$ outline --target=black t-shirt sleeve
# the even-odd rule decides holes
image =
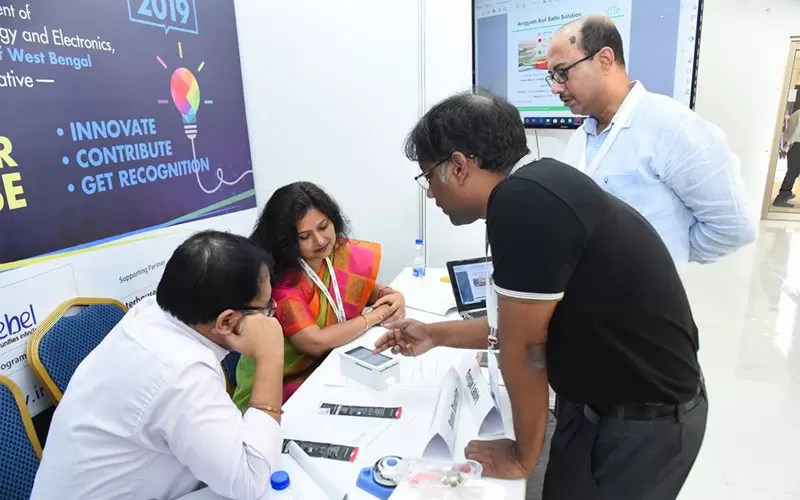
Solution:
[[[500,295],[523,300],[558,300],[562,298],[568,282],[588,239],[588,231],[573,210],[560,198],[536,182],[512,177],[499,184],[490,198],[487,216],[487,230],[492,253],[494,271],[493,276],[495,288]]]

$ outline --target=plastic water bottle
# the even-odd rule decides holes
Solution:
[[[284,471],[276,471],[271,476],[270,481],[273,492],[269,498],[278,500],[299,500],[294,495],[290,486],[290,478],[288,473]]]
[[[416,239],[415,244],[416,249],[415,252],[415,256],[413,262],[413,276],[420,278],[425,276],[425,255],[424,244],[423,239]]]

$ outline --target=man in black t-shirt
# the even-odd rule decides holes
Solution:
[[[548,382],[560,397],[557,427],[552,439],[543,499],[675,500],[698,454],[705,431],[707,404],[697,357],[698,334],[684,289],[670,254],[655,231],[634,209],[608,194],[578,170],[551,159],[529,162],[524,128],[516,108],[504,100],[490,95],[458,94],[433,107],[412,131],[405,146],[408,158],[418,161],[423,172],[416,178],[456,226],[485,218],[494,264],[493,286],[498,298],[498,329],[501,342],[500,366],[511,401],[516,440],[471,441],[465,455],[482,463],[487,476],[522,479],[532,472],[540,456],[547,419]],[[376,351],[392,348],[394,352],[417,356],[437,345],[481,349],[487,348],[488,323],[485,318],[427,325],[409,319],[390,326],[390,331],[376,343]]]

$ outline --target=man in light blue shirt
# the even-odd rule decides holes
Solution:
[[[549,85],[574,114],[589,116],[582,127],[573,134],[562,160],[586,173],[608,192],[618,197],[639,211],[657,230],[678,266],[687,262],[711,263],[753,241],[757,234],[755,221],[746,201],[745,189],[739,171],[739,160],[730,150],[723,132],[680,103],[668,97],[648,92],[640,82],[632,82],[626,71],[621,36],[611,20],[592,15],[565,26],[552,38],[549,54]]]

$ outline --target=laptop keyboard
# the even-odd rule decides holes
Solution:
[[[487,316],[487,312],[484,308],[484,310],[472,311],[469,313],[470,317],[474,319],[481,318]]]

